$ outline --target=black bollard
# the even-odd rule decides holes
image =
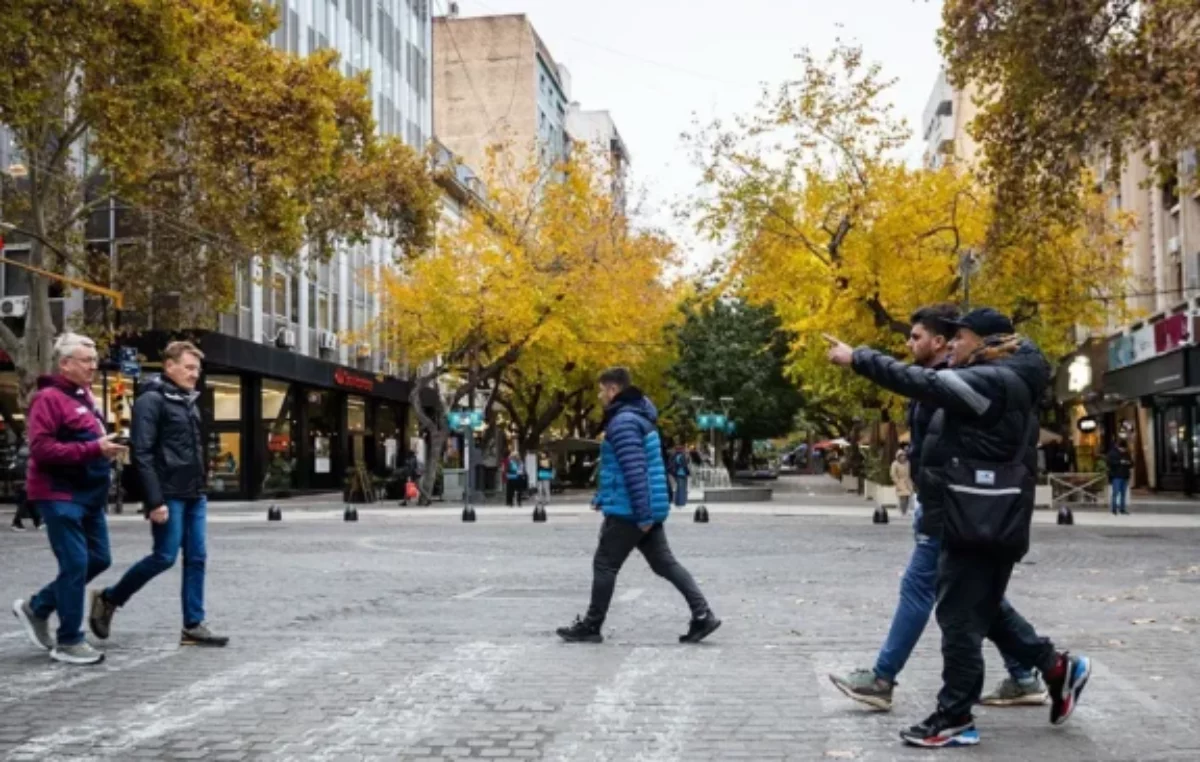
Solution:
[[[694,523],[709,523],[709,512],[705,505],[699,505],[694,512]]]
[[[357,522],[359,519],[357,510],[354,506],[347,505],[344,510],[343,518],[345,522]]]
[[[545,507],[541,504],[536,504],[534,508],[532,518],[535,523],[543,523],[547,521],[547,513]]]
[[[872,520],[874,524],[884,524],[888,523],[886,511],[882,506],[879,506],[874,510]]]
[[[1057,516],[1057,525],[1073,525],[1074,523],[1073,512],[1066,506],[1064,505],[1060,507]]]
[[[476,520],[476,514],[475,509],[471,506],[467,506],[463,508],[462,517],[462,521],[466,523],[474,523]]]
[[[280,509],[275,505],[271,505],[268,511],[268,521],[281,521],[282,517],[281,509]]]

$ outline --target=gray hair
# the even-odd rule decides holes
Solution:
[[[89,338],[72,332],[67,332],[60,335],[56,340],[53,349],[53,359],[56,367],[60,366],[63,360],[74,355],[79,348],[95,349],[95,342]]]

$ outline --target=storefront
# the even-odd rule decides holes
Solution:
[[[213,499],[251,499],[291,493],[341,491],[349,470],[361,465],[372,475],[387,476],[402,460],[418,435],[415,417],[409,414],[410,382],[366,372],[219,333],[198,332],[188,335],[206,355],[199,397],[209,449],[209,490]],[[5,436],[17,440],[24,435],[24,420],[18,401],[17,379],[9,364],[7,370],[0,368],[0,404]],[[98,401],[107,400],[110,426],[117,426],[129,413],[114,402],[113,387],[123,383],[132,399],[137,386],[113,373],[98,375],[93,391]],[[158,358],[170,336],[149,333],[129,341],[145,358]],[[131,468],[126,483],[131,499],[138,497],[139,486]],[[143,364],[143,377],[161,371],[161,364],[150,362]]]
[[[1181,491],[1192,495],[1200,485],[1200,411],[1197,407],[1197,396],[1200,392],[1200,350],[1190,347],[1176,349],[1137,364],[1124,367],[1105,375],[1106,390],[1125,400],[1137,400],[1141,403],[1137,419],[1123,418],[1118,424],[1134,443],[1141,445],[1139,453],[1154,468],[1147,474],[1150,486],[1159,491]]]

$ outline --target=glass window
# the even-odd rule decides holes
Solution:
[[[298,274],[293,273],[290,279],[290,309],[288,314],[290,314],[290,319],[293,324],[299,325],[300,321],[299,317],[300,289],[300,283]]]
[[[210,489],[216,492],[235,491],[240,484],[241,433],[237,431],[212,432],[209,438],[211,451],[210,457],[209,482]]]
[[[238,275],[240,282],[240,306],[244,308],[248,308],[252,301],[251,297],[253,282],[248,266],[241,266],[238,271]]]
[[[273,314],[280,316],[287,316],[287,277],[282,273],[276,272],[273,277],[273,299],[272,310]]]
[[[308,288],[308,328],[318,328],[317,315],[317,289],[315,284],[310,281]]]
[[[347,399],[347,427],[348,431],[356,433],[365,433],[367,429],[366,402],[364,398],[357,396],[349,396]]]
[[[295,447],[292,436],[295,405],[293,399],[293,387],[288,383],[264,378],[262,390],[262,431],[265,438],[264,491],[275,491],[291,489],[295,485],[296,469]]]
[[[213,392],[213,412],[212,419],[217,422],[228,421],[238,421],[242,420],[241,403],[241,385],[239,376],[215,375],[205,375],[205,387]]]
[[[30,292],[29,278],[31,273],[21,268],[10,264],[4,264],[4,296],[28,296]],[[5,257],[14,262],[29,263],[30,251],[15,251],[8,247],[5,251]]]
[[[327,293],[323,291],[317,296],[317,327],[328,330],[330,327],[330,320],[329,297]]]

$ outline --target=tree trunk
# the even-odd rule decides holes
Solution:
[[[429,432],[429,450],[426,455],[424,472],[417,486],[420,492],[419,505],[426,506],[431,502],[444,447],[449,435],[445,413],[440,394],[435,409],[435,417],[431,418],[425,411],[422,401],[422,393],[438,375],[434,373],[418,378],[410,394],[410,407],[417,417],[421,427]]]

